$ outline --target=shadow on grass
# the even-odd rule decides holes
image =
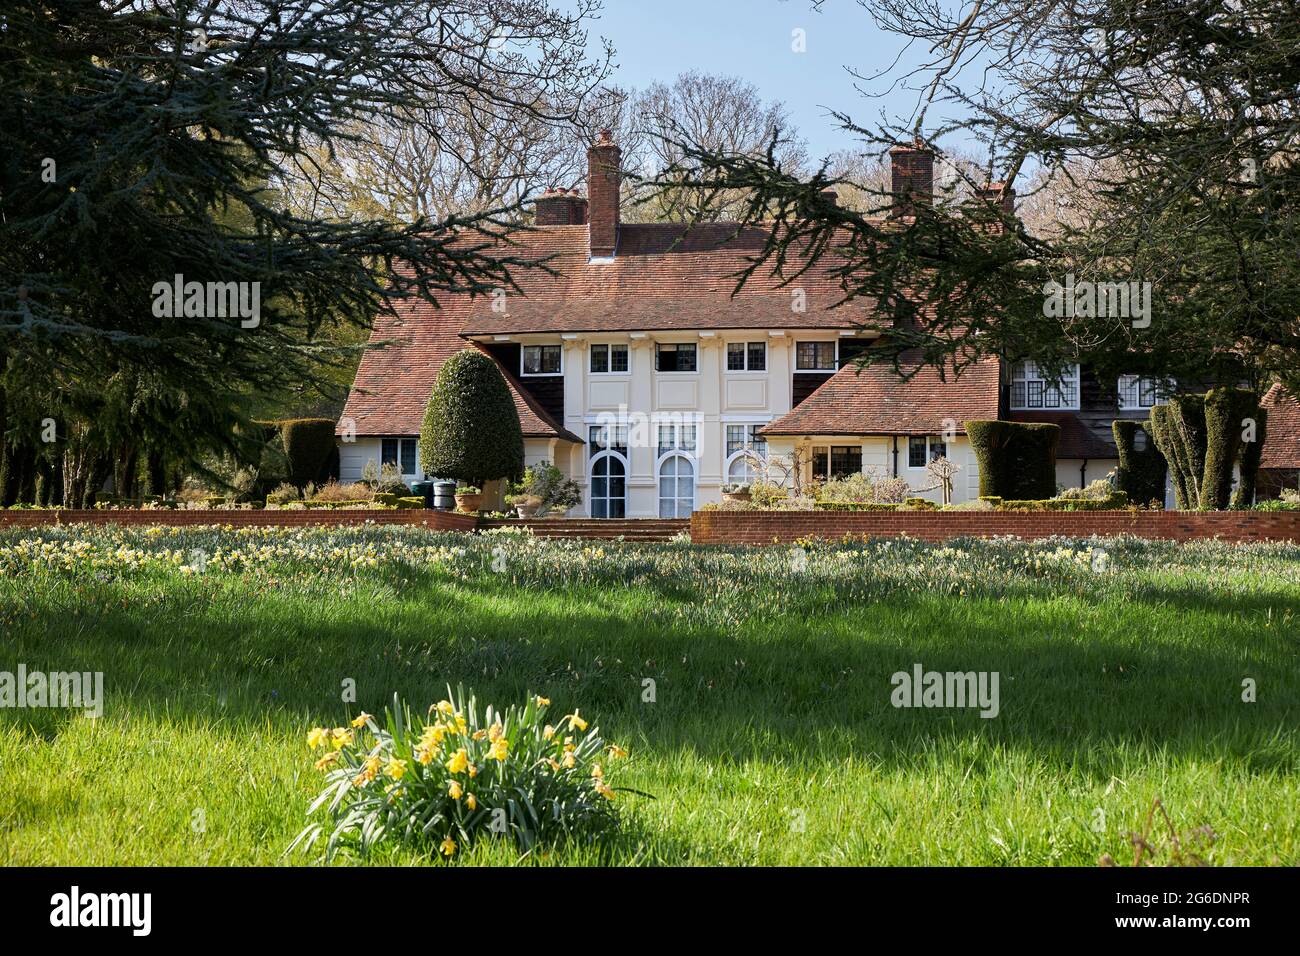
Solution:
[[[6,593],[0,607],[7,631],[0,668],[103,670],[108,718],[119,706],[200,721],[281,722],[287,728],[340,723],[359,708],[377,712],[397,693],[417,705],[442,698],[446,684],[473,686],[481,701],[509,702],[536,691],[598,718],[609,737],[663,754],[681,751],[712,761],[861,759],[885,770],[914,767],[939,752],[978,763],[1000,750],[1024,753],[1046,764],[1106,778],[1134,754],[1229,758],[1253,774],[1295,773],[1300,767],[1296,732],[1300,690],[1293,639],[1252,626],[1242,612],[1278,606],[1262,601],[1254,608],[1179,587],[1151,588],[1106,625],[1080,623],[1078,606],[898,594],[883,602],[849,604],[819,615],[807,599],[782,613],[751,617],[728,629],[691,623],[696,594],[675,586],[522,591],[492,577],[465,582],[410,575],[302,595],[266,587],[254,598],[234,580],[190,582],[147,600],[114,583],[78,587],[35,607]],[[897,709],[890,704],[891,675],[920,663],[928,671],[998,671],[1000,714],[984,720],[973,710]],[[49,739],[70,716],[60,711],[7,711],[0,721],[21,723]],[[1260,689],[1258,703],[1241,703],[1242,680],[1250,676]],[[356,682],[357,705],[340,703],[346,680]]]

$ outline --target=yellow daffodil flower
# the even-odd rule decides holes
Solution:
[[[391,758],[385,768],[385,774],[394,780],[399,780],[406,774],[408,764],[406,760]]]
[[[334,728],[332,735],[332,746],[337,750],[352,744],[354,740],[354,735],[352,731],[346,728]]]
[[[449,783],[448,794],[454,800],[460,800],[463,793],[463,789],[459,781],[453,780]]]
[[[351,726],[354,728],[360,728],[364,726],[366,722],[372,719],[372,715],[363,712],[351,721]]]
[[[449,835],[441,842],[440,849],[444,856],[450,857],[456,852],[457,844]]]
[[[492,759],[499,761],[503,761],[507,759],[508,742],[503,738],[499,738],[490,747],[488,756]]]
[[[330,731],[325,728],[318,727],[312,729],[308,735],[308,744],[311,749],[316,749],[327,744],[330,737]]]
[[[548,740],[552,739],[556,731],[552,725],[546,725],[544,728],[542,733],[543,739]]]
[[[625,758],[628,756],[628,752],[623,748],[616,744],[611,744],[608,748],[609,755],[614,758]]]
[[[568,717],[570,728],[575,728],[581,731],[585,731],[588,726],[588,722],[580,717],[580,711],[576,709],[574,713]]]
[[[550,699],[543,697],[539,695],[534,698],[535,704],[539,707],[547,706],[551,703]]]
[[[476,810],[478,804],[474,794],[470,793],[466,799],[466,804],[469,810]]]
[[[337,751],[329,751],[322,756],[315,764],[315,769],[320,770],[326,770],[339,760],[339,754]]]
[[[467,752],[464,748],[460,748],[447,762],[446,767],[449,772],[455,774],[465,772],[469,765]]]

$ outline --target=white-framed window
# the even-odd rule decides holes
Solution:
[[[796,343],[796,371],[835,371],[838,367],[838,341],[801,341]]]
[[[685,454],[671,453],[660,460],[658,470],[659,514],[660,518],[689,518],[694,509],[695,499],[695,468],[693,460]]]
[[[813,480],[825,480],[829,478],[839,478],[862,473],[862,448],[859,444],[850,446],[813,446],[811,458]]]
[[[767,459],[767,440],[759,431],[763,424],[726,424],[725,429],[725,451],[727,464],[726,481],[733,484],[750,483],[762,477],[761,466]]]
[[[1029,410],[1036,409],[1079,410],[1079,368],[1077,364],[1064,367],[1061,371],[1059,379],[1053,379],[1033,361],[1025,361],[1012,365],[1010,406],[1015,410]]]
[[[417,452],[418,440],[414,438],[384,438],[381,442],[381,456],[380,465],[394,464],[399,466],[402,475],[417,475]]]
[[[588,443],[589,457],[593,458],[603,451],[612,451],[626,458],[628,454],[628,430],[626,425],[605,424],[589,426],[589,439]]]
[[[659,423],[656,427],[657,456],[661,456],[672,451],[684,451],[692,453],[696,452],[698,448],[698,428],[696,424],[674,423]]]
[[[656,343],[656,372],[696,372],[698,368],[697,361],[697,347],[695,343]]]
[[[590,347],[590,356],[589,369],[592,374],[620,374],[629,372],[629,349],[627,344],[594,343]]]
[[[524,345],[521,350],[521,375],[525,376],[542,375],[555,375],[562,374],[562,358],[563,350],[561,345]]]
[[[947,457],[947,451],[946,442],[939,436],[910,436],[908,447],[908,467],[912,469],[924,469],[929,462],[941,457]]]
[[[747,371],[766,371],[767,344],[764,340],[756,342],[731,342],[727,344],[726,367],[728,372]]]
[[[1118,406],[1120,410],[1147,410],[1167,400],[1174,390],[1173,381],[1155,376],[1131,374],[1118,376]]]
[[[599,451],[592,459],[590,467],[588,498],[591,518],[626,518],[626,487],[627,461],[625,455],[611,449]]]

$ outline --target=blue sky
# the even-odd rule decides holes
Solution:
[[[845,67],[853,67],[866,76],[885,70],[903,52],[905,40],[878,30],[868,12],[854,0],[827,0],[817,13],[809,0],[604,0],[605,10],[590,32],[610,39],[618,51],[615,82],[624,87],[642,88],[657,80],[668,81],[690,69],[740,76],[755,84],[766,99],[782,99],[807,142],[812,158],[857,145],[826,113],[835,108],[870,126],[884,109],[892,118],[911,115],[916,99],[915,91],[897,90],[881,98],[894,76],[866,87],[876,98],[861,96]],[[806,53],[792,51],[792,33],[797,27],[806,31]]]

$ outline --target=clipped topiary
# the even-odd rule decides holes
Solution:
[[[1242,447],[1239,460],[1240,480],[1231,505],[1235,509],[1248,509],[1255,503],[1257,481],[1263,445],[1266,439],[1267,417],[1267,408],[1257,407],[1253,414],[1254,426],[1253,430],[1248,428],[1243,429]]]
[[[1165,501],[1167,463],[1156,445],[1151,424],[1129,420],[1114,420],[1112,426],[1119,462],[1115,479],[1116,487],[1128,495],[1129,499],[1140,504]]]
[[[1056,490],[1056,452],[1060,431],[1059,426],[1049,423],[1030,423],[993,420],[966,421],[965,428],[978,460],[981,497],[998,497],[1009,500],[1044,499],[1052,497]]]
[[[1249,422],[1256,422],[1259,405],[1256,395],[1250,390],[1216,386],[1205,395],[1206,448],[1202,486],[1202,507],[1217,510],[1225,510],[1230,503],[1234,465],[1241,455]]]
[[[521,426],[510,391],[495,362],[487,355],[475,349],[466,349],[450,357],[444,364],[432,391],[421,432],[419,450],[425,471],[429,474],[479,485],[486,481],[505,478],[518,480],[524,469],[524,450]]]
[[[314,418],[284,420],[278,423],[285,459],[286,479],[296,487],[303,488],[309,483],[321,480],[335,446],[335,421],[328,419]]]

